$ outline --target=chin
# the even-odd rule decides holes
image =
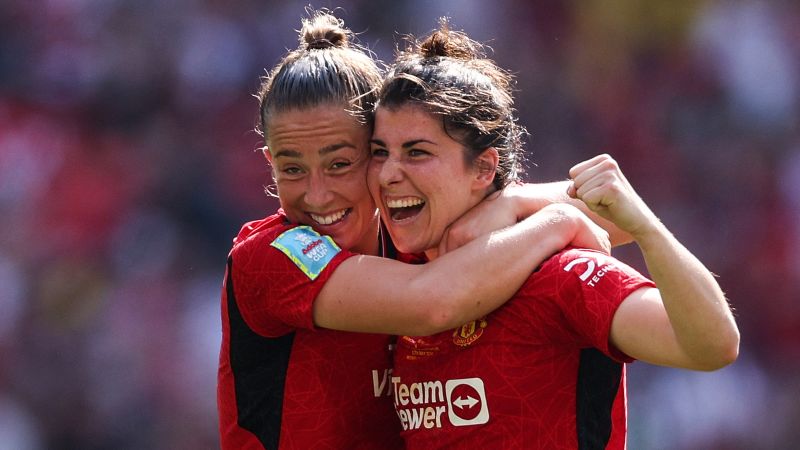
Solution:
[[[401,240],[399,241],[395,240],[394,243],[396,247],[400,252],[409,254],[416,253],[423,253],[426,249],[422,245],[412,242],[404,242]]]
[[[358,243],[353,240],[353,239],[346,236],[340,236],[332,235],[330,236],[339,247],[344,250],[350,250],[354,248]]]

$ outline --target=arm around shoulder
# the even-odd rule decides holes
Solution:
[[[320,327],[349,331],[412,335],[428,335],[450,329],[489,313],[512,296],[541,262],[570,243],[608,249],[607,235],[574,208],[564,205],[554,205],[514,226],[482,236],[460,248],[424,265],[412,265],[378,257],[354,256],[341,263],[327,281],[314,302],[314,321]]]

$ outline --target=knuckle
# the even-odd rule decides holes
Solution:
[[[604,159],[600,164],[600,165],[602,169],[612,171],[617,169],[618,167],[617,162],[609,157],[609,159]]]

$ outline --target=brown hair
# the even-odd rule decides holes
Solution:
[[[378,95],[379,107],[395,108],[408,103],[419,104],[432,114],[441,116],[445,132],[468,149],[464,157],[469,165],[487,148],[494,147],[499,152],[499,162],[493,182],[495,188],[500,189],[519,178],[522,172],[521,149],[525,129],[517,123],[511,92],[513,77],[485,56],[484,46],[470,38],[462,32],[450,30],[447,19],[442,17],[439,28],[422,40],[409,39],[409,45],[404,51],[400,51],[384,82]]]
[[[352,42],[354,35],[342,22],[326,10],[309,11],[310,18],[303,19],[299,37],[299,47],[285,56],[263,80],[259,92],[259,130],[266,141],[268,137],[269,120],[272,115],[287,110],[308,108],[324,104],[341,105],[362,123],[372,126],[373,109],[382,74],[368,50]]]

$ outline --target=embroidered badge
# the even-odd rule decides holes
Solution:
[[[439,340],[427,337],[416,337],[402,336],[400,339],[402,345],[408,348],[405,355],[405,360],[416,360],[433,356],[440,351]]]
[[[284,253],[312,280],[316,278],[340,250],[340,249],[330,237],[321,235],[308,226],[299,226],[283,232],[270,244]]]
[[[484,317],[480,319],[471,321],[454,330],[453,335],[453,342],[457,345],[463,347],[469,346],[481,337],[488,323]]]

